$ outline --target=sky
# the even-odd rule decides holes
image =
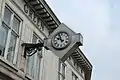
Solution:
[[[46,0],[60,21],[64,23],[76,32],[82,34],[84,38],[84,45],[81,47],[80,47],[86,56],[93,66],[93,69],[92,76],[91,80],[120,80],[120,58],[120,21],[120,0]]]

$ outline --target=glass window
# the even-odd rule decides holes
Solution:
[[[84,72],[81,68],[81,73],[84,78]]]
[[[36,67],[36,79],[34,80],[39,80],[40,70],[41,59],[41,55],[39,54],[37,54],[37,58]]]
[[[15,50],[17,37],[13,34],[11,34],[11,36],[9,46],[7,55],[7,59],[11,62],[13,61]]]
[[[19,38],[19,32],[18,34],[19,30],[19,29],[21,21],[17,19],[18,15],[17,17],[16,14],[11,10],[9,10],[11,9],[7,7],[9,6],[5,6],[4,13],[4,18],[2,24],[2,26],[0,26],[0,55],[4,56],[3,57],[11,62],[14,62],[12,61],[16,59],[14,58],[18,56],[14,56],[15,54],[15,50],[17,43],[17,42]]]
[[[78,78],[73,72],[72,75],[72,80],[78,80]]]
[[[30,76],[34,77],[34,55],[33,55],[29,57],[28,56],[27,65],[27,71]]]
[[[27,58],[29,59],[26,61],[28,61],[27,70],[28,74],[36,80],[39,80],[40,72],[41,56],[42,52],[43,51],[37,51],[37,53]],[[33,36],[32,43],[34,44],[39,42],[40,40],[34,33]]]
[[[5,7],[4,16],[4,20],[9,26],[10,22],[12,13],[11,12],[8,8]]]
[[[19,18],[18,20],[15,16],[13,19],[13,23],[12,27],[14,31],[15,29],[15,32],[19,33],[19,29],[20,23]]]
[[[32,43],[35,43],[33,44],[37,43],[37,39],[38,39],[34,34],[33,36]]]
[[[58,80],[65,80],[65,65],[60,61],[59,62],[58,76]]]
[[[33,77],[34,77],[34,57],[36,56],[33,55],[31,56],[29,56],[27,62],[28,60],[27,64],[28,62],[27,68],[28,74]],[[37,40],[37,38],[34,34],[33,36],[32,43],[35,44]]]
[[[5,25],[1,25],[3,26],[0,26],[0,55],[4,56],[2,55],[4,55],[5,45],[6,47],[6,42],[8,31],[8,30]]]

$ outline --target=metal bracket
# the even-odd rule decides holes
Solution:
[[[25,47],[24,52],[24,57],[26,58],[27,55],[28,57],[33,55],[34,54],[38,51],[41,51],[42,47],[44,46],[43,43],[31,44],[33,43],[24,43],[20,46],[24,46]]]

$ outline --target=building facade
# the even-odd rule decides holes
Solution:
[[[61,23],[53,12],[48,5],[44,0],[0,0],[0,80],[91,80],[92,65],[91,64],[87,59],[80,49],[78,49],[64,62],[61,61],[52,51],[48,50],[47,51],[44,47],[39,51],[37,51],[35,55],[24,57],[25,47],[21,46],[23,42],[24,43],[34,43],[32,44],[44,42],[43,41],[45,37],[46,39]]]

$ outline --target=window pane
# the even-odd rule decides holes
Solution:
[[[5,48],[6,43],[8,30],[7,29],[5,26],[6,25],[4,25],[0,27],[0,55],[2,55],[3,57]]]
[[[64,80],[65,78],[65,67],[63,63],[59,60],[59,65],[58,72],[59,70],[58,75],[58,80]]]
[[[40,67],[41,59],[39,55],[37,57],[36,70],[36,79],[34,80],[39,80],[40,71]]]
[[[14,16],[12,28],[18,33],[19,33],[19,31],[20,21],[15,17]]]
[[[17,37],[13,34],[11,34],[11,37],[8,50],[7,57],[8,60],[12,62],[14,57],[15,50],[16,42]]]
[[[66,66],[62,65],[62,73],[65,77],[65,67]]]
[[[59,59],[58,69],[59,73],[61,69],[61,63]]]
[[[75,80],[75,76],[72,72],[72,80]]]
[[[39,80],[40,74],[40,68],[41,60],[41,56],[42,52],[41,51],[37,51],[37,53],[27,58],[29,59],[26,61],[28,61],[27,64],[27,71],[30,76],[35,80]],[[38,37],[34,34],[33,33],[32,43],[34,44],[38,42]]]
[[[34,34],[33,36],[32,43],[35,43],[33,44],[37,43],[37,39],[38,39]]]
[[[73,72],[72,75],[72,80],[78,80],[78,78]]]
[[[34,75],[33,76],[34,72],[34,67],[33,69],[34,65],[34,55],[29,57],[28,56],[27,65],[27,71],[29,75],[33,77]]]
[[[28,74],[34,78],[34,74],[35,76],[34,71],[35,73],[34,66],[34,59],[35,55],[31,55],[33,56],[28,57],[27,64],[27,70]],[[37,38],[34,34],[33,36],[32,43],[36,43],[37,39]]]
[[[4,21],[8,24],[10,24],[10,21],[12,13],[11,13],[9,9],[5,7],[4,17]]]

